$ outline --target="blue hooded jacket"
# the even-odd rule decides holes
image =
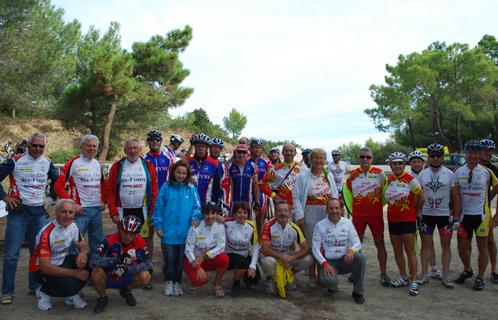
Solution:
[[[197,189],[193,184],[189,184],[175,182],[171,184],[167,181],[161,188],[154,207],[154,214],[152,218],[152,224],[156,230],[162,230],[163,234],[161,241],[162,244],[185,244],[189,228],[193,221],[198,221],[202,220],[201,205]]]

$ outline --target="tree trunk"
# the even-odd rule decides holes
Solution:
[[[92,134],[97,136],[97,114],[96,107],[95,103],[91,102],[90,101],[91,117],[91,132]]]
[[[461,116],[458,112],[456,115],[456,123],[455,121],[456,128],[456,132],[457,142],[458,152],[461,152],[462,150],[461,130],[460,126],[461,118]]]
[[[115,94],[113,101],[111,102],[111,106],[107,119],[107,121],[104,128],[102,146],[102,150],[99,156],[99,161],[104,161],[107,159],[107,155],[109,150],[109,146],[110,134],[114,117],[116,112],[118,102],[118,98]]]
[[[16,109],[14,108],[13,107],[11,115],[13,121],[14,120],[15,122],[16,118]]]
[[[409,117],[406,121],[408,128],[410,136],[410,140],[413,150],[416,150],[417,146],[416,145],[415,139],[414,132],[411,120]]]
[[[433,96],[432,101],[432,107],[435,111],[436,117],[435,115],[436,126],[437,124],[437,129],[442,139],[442,143],[447,145],[450,150],[450,152],[452,151],[453,147],[450,140],[448,139],[444,133],[442,125],[442,116],[441,111],[437,105],[435,98]]]

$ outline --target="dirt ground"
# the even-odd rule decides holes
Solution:
[[[175,319],[269,319],[432,319],[498,319],[498,285],[491,284],[489,280],[489,266],[485,276],[485,289],[480,292],[472,291],[472,280],[462,285],[457,285],[453,290],[447,289],[436,280],[432,280],[421,288],[418,297],[409,296],[408,288],[384,288],[378,282],[378,267],[375,248],[371,236],[367,230],[363,251],[367,258],[365,281],[365,305],[356,305],[351,296],[352,284],[348,283],[346,276],[342,276],[338,292],[333,296],[321,288],[310,288],[307,284],[307,275],[301,273],[297,275],[298,290],[290,292],[286,300],[277,297],[265,295],[263,283],[259,284],[256,290],[252,291],[245,290],[242,296],[235,298],[229,295],[232,273],[228,272],[224,278],[223,284],[227,294],[223,299],[216,299],[212,293],[212,282],[192,294],[187,292],[184,297],[167,297],[163,295],[162,262],[159,247],[159,242],[156,237],[156,254],[154,258],[155,272],[153,276],[154,289],[151,291],[133,290],[138,303],[135,307],[128,307],[115,289],[109,291],[109,304],[105,311],[99,318],[110,319],[158,319],[162,318]],[[42,312],[36,308],[36,297],[28,295],[27,280],[28,250],[23,247],[19,263],[16,281],[16,295],[13,305],[0,306],[0,319],[82,319],[91,319],[95,317],[92,312],[97,296],[93,288],[86,286],[81,293],[90,306],[82,310],[75,310],[65,305],[62,298],[52,298],[53,310]],[[452,248],[453,255],[450,273],[454,278],[463,268],[456,251],[456,239],[453,239]],[[386,233],[386,241],[388,253],[388,273],[392,278],[398,274],[390,243]],[[473,268],[477,271],[475,246],[472,259]],[[184,288],[187,281],[184,276]],[[440,250],[436,249],[439,258]],[[113,230],[108,227],[106,231]]]

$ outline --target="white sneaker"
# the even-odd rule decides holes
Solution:
[[[77,309],[84,309],[87,305],[87,303],[83,300],[79,294],[75,294],[75,295],[68,297],[64,300],[64,303],[69,306],[72,306]]]
[[[166,281],[165,284],[164,293],[166,296],[170,296],[174,294],[174,289],[173,282],[171,281]]]
[[[431,278],[436,279],[442,279],[443,275],[441,270],[440,269],[438,265],[436,265],[431,268]]]
[[[174,295],[178,295],[183,296],[184,293],[180,283],[174,283],[173,286],[173,293]]]
[[[52,309],[51,298],[52,297],[48,295],[40,290],[40,287],[36,289],[36,296],[38,300],[37,303],[38,308],[42,311],[46,311]]]

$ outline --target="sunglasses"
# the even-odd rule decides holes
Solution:
[[[372,159],[372,156],[366,156],[362,155],[358,157],[363,160],[366,159]]]
[[[45,148],[45,145],[41,144],[31,144],[29,145],[33,148],[41,148],[41,149]]]
[[[150,139],[152,140],[147,140],[151,142],[157,142],[155,143],[159,142],[162,142],[162,139]]]
[[[431,158],[441,158],[442,156],[443,155],[436,154],[432,154],[428,156]]]
[[[239,154],[247,154],[247,151],[237,150],[236,153]]]

